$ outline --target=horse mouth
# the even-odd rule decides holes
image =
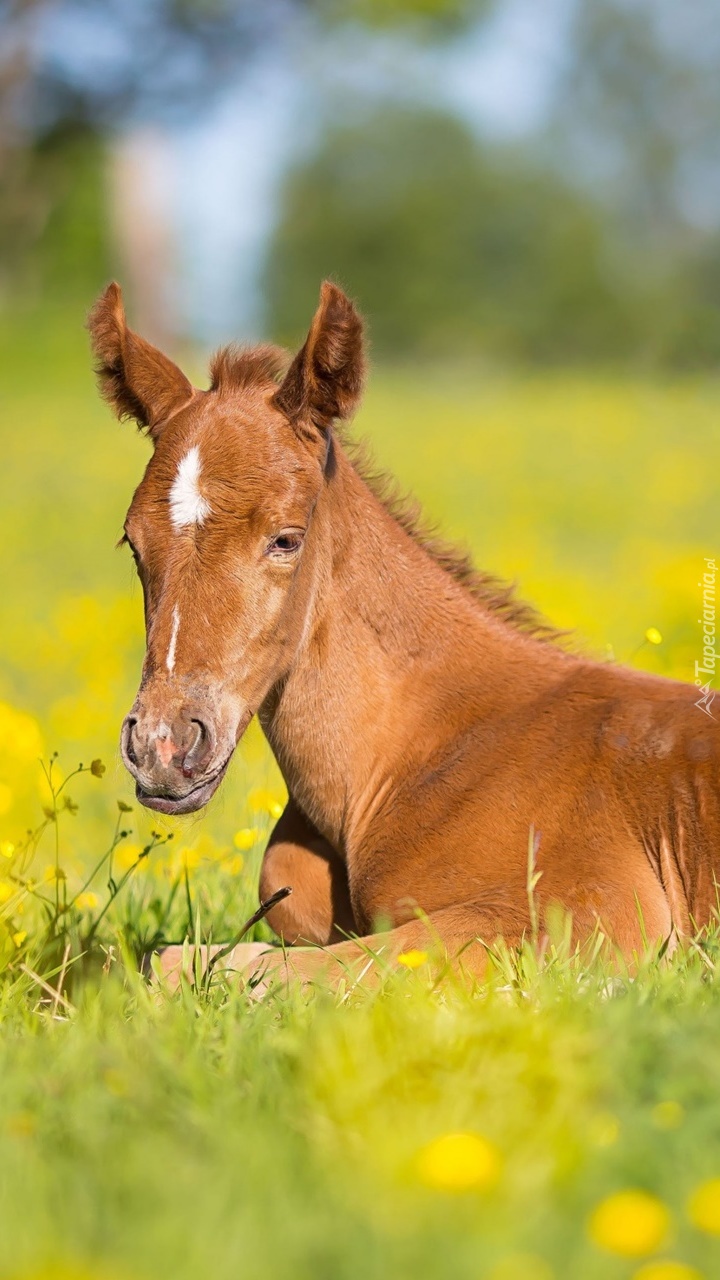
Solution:
[[[136,781],[136,798],[144,806],[155,811],[172,816],[195,812],[205,806],[216,791],[226,772],[230,762],[230,755],[215,773],[183,796],[175,797],[148,792]]]

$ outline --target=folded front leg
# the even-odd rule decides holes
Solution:
[[[309,943],[328,945],[357,931],[351,905],[346,868],[336,851],[319,833],[290,798],[272,833],[261,867],[259,892],[261,901],[267,901],[277,890],[289,886],[293,892],[268,913],[268,923],[286,945]]]
[[[226,971],[237,970],[247,978],[263,976],[265,987],[274,981],[335,987],[343,980],[373,984],[404,960],[412,964],[425,963],[438,969],[448,966],[456,972],[478,977],[484,973],[488,949],[501,938],[511,947],[519,945],[530,923],[525,914],[512,908],[473,903],[444,908],[424,918],[409,921],[391,930],[341,942],[322,948],[275,948],[252,957],[240,947],[223,962]]]

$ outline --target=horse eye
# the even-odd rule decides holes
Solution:
[[[298,552],[302,544],[302,534],[297,531],[288,531],[280,534],[271,541],[267,549],[267,554],[278,558],[292,555]]]

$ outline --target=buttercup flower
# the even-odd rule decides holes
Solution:
[[[628,1189],[609,1196],[598,1204],[591,1215],[588,1226],[590,1238],[599,1247],[622,1256],[634,1257],[652,1253],[659,1249],[666,1241],[670,1232],[671,1222],[670,1214],[663,1202],[653,1195],[642,1190]]]
[[[284,805],[277,796],[267,788],[259,787],[251,790],[248,795],[248,801],[251,808],[255,811],[265,811],[274,819],[278,819],[281,815],[284,809]]]
[[[714,1235],[720,1235],[720,1178],[716,1178],[707,1181],[697,1187],[690,1196],[687,1207],[688,1216],[693,1225],[704,1232]]]
[[[65,871],[61,867],[57,867],[54,865],[47,865],[43,874],[43,880],[46,882],[52,882],[56,880],[63,881],[67,879]]]
[[[501,1166],[501,1157],[495,1145],[481,1135],[469,1132],[458,1132],[444,1135],[427,1144],[419,1153],[416,1165],[418,1177],[423,1184],[434,1189],[452,1192],[462,1192],[472,1190],[487,1190],[498,1182]]]
[[[412,949],[397,956],[397,962],[409,969],[415,969],[426,963],[428,957],[427,952],[416,949]]]
[[[115,865],[121,870],[128,870],[135,864],[141,852],[141,846],[136,843],[127,843],[123,842],[116,849],[113,856]]]
[[[656,1261],[644,1265],[632,1275],[632,1280],[703,1280],[702,1274],[693,1267],[681,1262],[670,1260]]]
[[[88,910],[88,911],[96,909],[99,904],[99,899],[97,894],[91,891],[86,891],[79,894],[75,902],[76,907],[81,911]]]
[[[663,638],[661,633],[656,627],[649,627],[645,632],[645,639],[650,643],[654,645],[658,645],[662,643]]]
[[[257,830],[254,828],[244,828],[237,831],[233,838],[233,845],[239,850],[246,851],[252,848],[257,838]]]

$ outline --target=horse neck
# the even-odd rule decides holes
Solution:
[[[527,662],[530,649],[542,669],[542,645],[513,631],[490,614],[402,528],[365,484],[341,449],[336,448],[331,476],[313,519],[315,541],[324,559],[305,633],[290,673],[272,692],[260,712],[260,720],[293,796],[322,833],[341,849],[350,831],[371,818],[373,806],[403,771],[412,769],[414,760],[427,759],[474,720],[500,710],[534,681]]]

